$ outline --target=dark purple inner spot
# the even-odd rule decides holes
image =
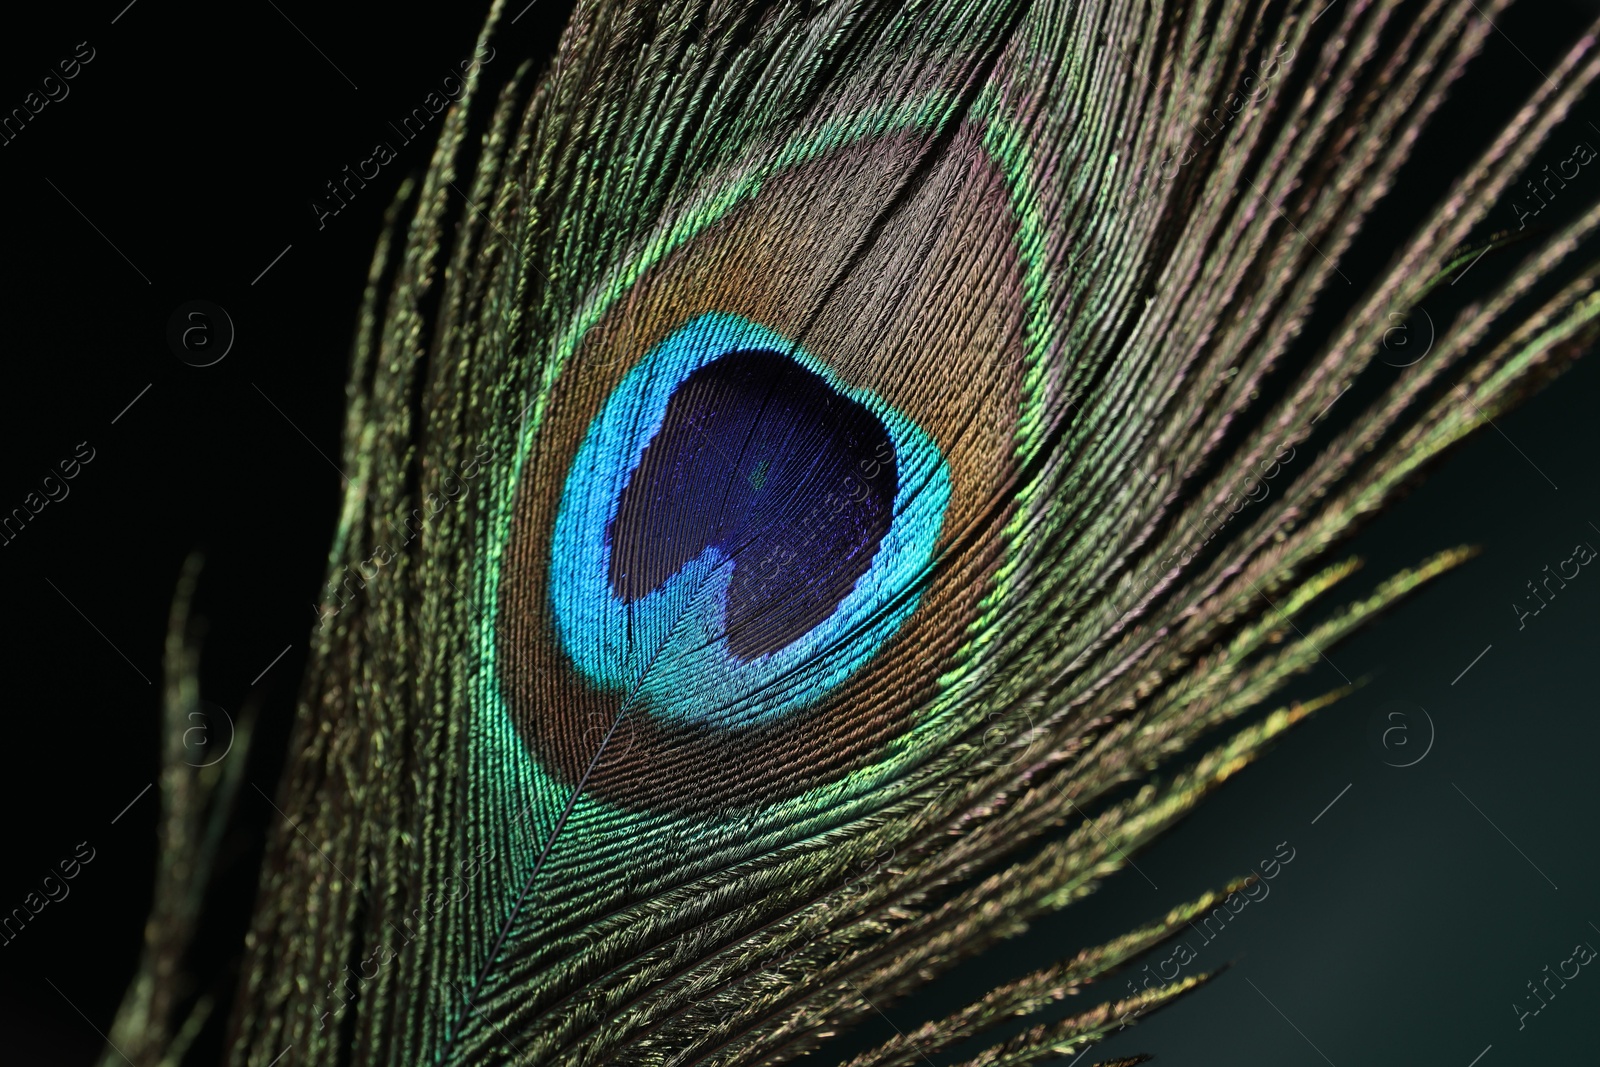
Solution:
[[[623,602],[634,602],[661,585],[712,544],[734,561],[727,606],[727,639],[734,654],[744,661],[782,648],[824,621],[868,569],[891,520],[898,475],[886,427],[866,408],[832,389],[822,378],[777,352],[753,350],[730,353],[688,375],[670,397],[662,426],[649,443],[621,496],[617,515],[608,532],[611,548],[609,580]]]

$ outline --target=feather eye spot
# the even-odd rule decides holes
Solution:
[[[498,570],[493,675],[511,723],[544,774],[604,808],[708,814],[759,807],[882,769],[909,756],[936,695],[984,655],[974,636],[1001,602],[1015,505],[1005,499],[1033,424],[1027,413],[1043,378],[1028,379],[1024,210],[980,130],[964,125],[907,206],[878,231],[875,212],[838,212],[870,187],[889,194],[923,141],[910,129],[843,145],[786,167],[666,252],[658,242],[592,295],[555,350],[560,354],[529,425]],[[994,298],[973,301],[964,281],[981,276]],[[836,254],[865,240],[859,260]]]

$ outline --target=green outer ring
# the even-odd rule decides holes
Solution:
[[[546,362],[539,394],[521,428],[513,473],[491,505],[481,557],[488,562],[479,590],[488,606],[479,628],[480,659],[490,683],[475,688],[487,702],[472,732],[487,743],[489,764],[519,772],[529,793],[562,802],[567,788],[538,763],[517,731],[500,686],[495,635],[500,611],[499,585],[517,490],[553,385],[585,333],[651,268],[759,193],[764,182],[783,171],[851,143],[896,132],[936,129],[954,107],[953,96],[936,92],[919,103],[870,110],[849,121],[830,122],[810,136],[798,139],[762,166],[744,174],[652,236],[582,308],[556,342],[554,356]],[[985,92],[967,120],[984,126],[983,144],[1000,169],[1016,212],[1018,256],[1022,264],[1025,305],[1023,397],[1015,452],[1021,460],[1042,440],[1043,367],[1049,335],[1045,227],[1031,181],[1035,172],[1027,145],[1000,116],[992,92]],[[880,759],[839,779],[780,802],[768,810],[777,814],[803,801],[796,819],[819,812],[836,823],[841,807],[897,776],[921,748],[918,742],[944,722],[957,695],[980,680],[972,672],[973,660],[980,658],[995,615],[1015,586],[1019,562],[1013,555],[1001,564],[950,670],[939,677],[940,694],[912,728],[888,743]],[[632,818],[635,812],[585,795],[574,805],[570,821],[580,825]],[[1020,507],[1002,534],[1013,545],[1028,512]],[[727,825],[731,820],[697,817],[701,825]]]

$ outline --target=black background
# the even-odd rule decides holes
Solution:
[[[206,553],[199,609],[208,620],[202,695],[232,714],[258,701],[262,736],[250,754],[250,780],[273,792],[336,514],[343,385],[358,302],[383,213],[403,177],[425,167],[429,144],[414,142],[322,230],[309,204],[346,165],[354,165],[472,52],[483,11],[468,4],[443,13],[361,2],[330,9],[266,0],[229,7],[143,0],[38,10],[0,36],[0,112],[9,111],[84,40],[96,56],[0,155],[6,204],[6,378],[0,513],[16,506],[83,441],[96,457],[0,554],[6,620],[2,912],[10,910],[83,841],[96,858],[0,955],[0,1046],[8,1063],[89,1064],[135,963],[153,868],[157,761],[161,649],[175,581],[188,553]],[[1600,546],[1595,417],[1600,369],[1593,358],[1457,453],[1434,480],[1369,529],[1353,548],[1370,562],[1352,592],[1445,546],[1479,544],[1483,556],[1341,648],[1294,692],[1309,696],[1350,677],[1371,679],[1361,692],[1307,724],[1088,901],[888,1012],[902,1030],[1006,977],[1142,921],[1250,869],[1288,840],[1296,858],[1196,966],[1236,965],[1211,987],[1097,1049],[1085,1062],[1145,1050],[1173,1063],[1468,1063],[1490,1045],[1483,1067],[1567,1053],[1592,1060],[1600,979],[1586,973],[1520,1032],[1511,1005],[1529,980],[1599,934],[1600,869],[1594,850],[1595,649],[1600,630],[1600,579],[1587,572],[1521,632],[1509,603],[1583,539]],[[1418,212],[1578,34],[1582,4],[1523,4],[1492,37],[1480,71],[1420,147],[1377,243],[1343,266],[1370,275]],[[165,341],[173,310],[195,298],[224,306],[238,333],[228,357],[206,369],[180,363]],[[1427,758],[1406,770],[1370,742],[1371,723],[1397,700],[1427,709],[1437,735]],[[564,4],[537,0],[485,69],[492,83],[551,48]],[[269,809],[246,788],[246,823],[226,856],[242,914]],[[1580,114],[1547,158],[1563,158],[1586,121]],[[1571,210],[1600,194],[1600,176],[1572,192]],[[887,1020],[869,1027],[849,1048],[891,1032]]]

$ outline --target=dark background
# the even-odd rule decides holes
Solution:
[[[0,913],[15,906],[84,841],[95,853],[70,888],[0,951],[0,1046],[9,1062],[73,1065],[93,1062],[137,955],[153,869],[157,768],[162,644],[176,577],[190,551],[206,553],[198,610],[208,619],[202,695],[233,716],[256,701],[263,721],[248,777],[273,792],[337,509],[344,380],[358,302],[383,212],[403,177],[423,169],[431,144],[415,141],[321,231],[309,204],[342,169],[368,157],[397,121],[471,54],[483,11],[469,4],[441,14],[362,1],[335,9],[253,0],[225,10],[192,2],[49,6],[0,36],[0,113],[13,107],[84,40],[96,56],[11,144],[0,146],[0,182],[7,204],[4,304],[8,346],[0,512],[10,511],[84,441],[95,458],[0,554],[8,692],[0,807],[6,825]],[[1600,630],[1600,579],[1588,569],[1520,632],[1511,602],[1582,540],[1600,546],[1600,473],[1595,472],[1600,362],[1592,357],[1520,410],[1498,420],[1354,544],[1370,564],[1346,596],[1446,546],[1476,543],[1483,555],[1340,648],[1288,695],[1314,695],[1349,677],[1369,680],[1360,692],[1306,724],[1088,900],[888,1012],[902,1030],[1010,976],[1140,923],[1261,863],[1285,840],[1296,857],[1189,970],[1235,965],[1213,985],[1095,1049],[1085,1062],[1146,1050],[1173,1064],[1470,1063],[1490,1046],[1482,1065],[1593,1057],[1600,979],[1587,971],[1522,1030],[1510,1004],[1581,940],[1600,945],[1594,654]],[[1580,31],[1582,4],[1529,4],[1501,22],[1478,71],[1419,149],[1376,244],[1341,266],[1370,275],[1415,216]],[[180,363],[165,341],[172,312],[196,298],[224,306],[238,333],[227,358],[205,369]],[[547,55],[567,4],[535,0],[485,71],[497,83],[524,57]],[[247,786],[240,829],[224,861],[243,915],[269,810]],[[1409,750],[1373,744],[1378,720],[1405,724]],[[1554,139],[1550,161],[1568,155],[1595,103]],[[1600,195],[1600,176],[1588,171],[1569,208]],[[846,1043],[851,1049],[891,1032],[883,1021]],[[1425,342],[1427,327],[1412,321],[1407,341]],[[1515,224],[1507,205],[1492,225]]]

